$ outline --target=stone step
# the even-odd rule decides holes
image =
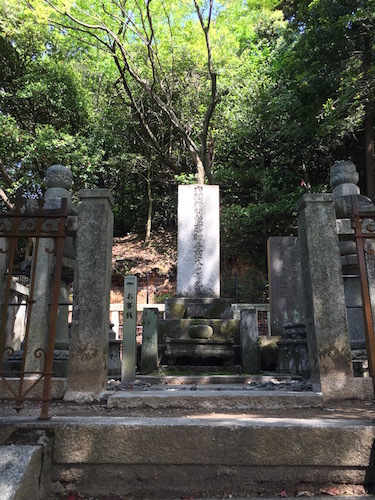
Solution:
[[[310,386],[309,381],[300,376],[294,375],[276,373],[272,373],[268,375],[258,375],[226,374],[199,374],[189,373],[187,370],[185,375],[177,374],[185,371],[183,367],[176,367],[176,374],[172,373],[168,375],[137,375],[136,380],[142,383],[154,385],[177,385],[186,384],[205,385],[228,384],[232,385],[237,384],[246,385],[272,382],[279,383],[292,384],[296,382],[304,382]],[[162,367],[169,371],[165,373],[169,373],[171,367]],[[207,367],[194,367],[204,369],[207,373]],[[223,372],[223,367],[213,367],[220,368]],[[185,367],[187,369],[192,367]],[[181,368],[182,369],[177,372]]]
[[[303,408],[322,407],[322,397],[320,393],[305,392],[254,390],[242,386],[225,384],[217,384],[214,389],[210,386],[181,385],[177,386],[153,386],[140,389],[135,388],[127,391],[106,391],[103,395],[103,403],[106,399],[108,408],[152,408],[157,409],[178,408],[199,410],[203,409],[208,411],[233,410],[276,409]]]
[[[55,484],[90,496],[109,495],[142,499],[210,498],[215,497],[228,498],[229,493],[234,497],[261,496],[269,498],[285,489],[291,494],[303,490],[313,490],[324,485],[364,484],[366,480],[373,481],[374,471],[370,458],[373,454],[375,428],[370,420],[269,418],[257,418],[241,415],[229,415],[213,416],[208,414],[195,417],[171,418],[75,417],[55,417],[49,421],[37,421],[27,418],[19,419],[17,427],[25,429],[39,428],[54,432],[53,462],[53,479]],[[2,425],[14,426],[14,418],[2,418]]]

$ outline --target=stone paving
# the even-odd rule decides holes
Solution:
[[[163,377],[141,376],[133,383],[122,383],[116,379],[109,380],[107,390],[110,391],[156,391],[195,390],[199,389],[203,390],[220,391],[224,390],[239,391],[276,391],[307,392],[312,391],[312,386],[311,381],[300,377],[280,376],[225,376],[215,375],[213,376],[167,376]]]

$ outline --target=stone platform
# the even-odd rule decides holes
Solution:
[[[53,402],[51,406],[51,421],[37,421],[38,408],[31,412],[29,407],[18,415],[0,409],[0,443],[8,442],[15,430],[27,432],[35,429],[49,431],[54,438],[51,464],[53,487],[61,495],[50,498],[60,498],[63,491],[77,491],[88,496],[111,495],[125,498],[163,500],[185,497],[203,498],[254,497],[258,495],[269,498],[286,489],[289,497],[299,491],[317,492],[321,489],[355,484],[359,488],[366,482],[374,482],[375,405],[373,401],[353,402],[349,416],[338,403],[324,401],[321,394],[303,390],[301,378],[251,377],[144,377],[126,390],[107,390],[98,405],[76,405]]]
[[[267,499],[278,491],[313,491],[323,486],[330,487],[346,484],[362,485],[373,473],[371,462],[375,430],[372,422],[361,420],[328,419],[258,418],[227,414],[180,418],[58,417],[42,423],[30,418],[20,418],[17,424],[10,417],[1,419],[2,431],[42,429],[53,432],[52,477],[55,491],[78,491],[90,496],[114,494],[126,499],[128,495],[136,499],[172,499],[184,497],[219,497],[265,494]]]

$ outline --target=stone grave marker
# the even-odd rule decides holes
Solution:
[[[300,254],[298,240],[296,237],[270,237],[268,241],[268,267],[270,290],[270,297],[271,331],[272,335],[281,336],[285,325],[305,323],[305,318],[302,283]]]
[[[177,295],[183,297],[220,297],[220,238],[219,215],[219,186],[209,186],[196,184],[179,186],[178,191],[178,252],[177,275]]]

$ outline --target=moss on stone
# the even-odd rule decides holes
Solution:
[[[186,310],[186,305],[182,303],[175,301],[169,303],[169,309],[168,311],[169,319],[181,319],[184,317]]]
[[[278,358],[279,349],[277,343],[282,338],[278,336],[267,337],[261,336],[259,339],[259,344],[261,360],[261,371],[276,371]]]

